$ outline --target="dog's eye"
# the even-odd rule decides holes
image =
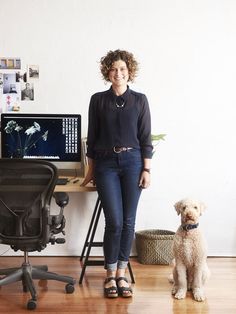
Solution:
[[[198,207],[196,206],[194,206],[194,209],[198,209]]]
[[[186,208],[186,206],[182,206],[184,207],[181,209],[185,210]]]

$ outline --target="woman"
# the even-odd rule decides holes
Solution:
[[[100,67],[104,80],[111,83],[110,90],[94,94],[91,98],[89,108],[89,120],[87,142],[87,154],[89,166],[88,171],[82,186],[92,181],[96,186],[103,207],[105,219],[104,250],[106,277],[104,284],[104,296],[113,298],[119,296],[132,297],[132,290],[125,275],[133,239],[137,206],[142,189],[148,187],[150,183],[150,163],[152,155],[150,111],[147,99],[145,95],[129,89],[128,82],[133,81],[137,73],[138,65],[132,53],[121,50],[115,50],[107,53],[100,61]]]

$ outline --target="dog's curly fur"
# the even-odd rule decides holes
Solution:
[[[205,301],[205,295],[203,289],[206,280],[210,274],[207,264],[207,252],[206,243],[199,227],[198,227],[185,231],[182,226],[189,225],[194,225],[198,223],[199,217],[205,209],[205,205],[203,203],[190,199],[183,199],[175,204],[174,206],[178,214],[181,215],[181,224],[174,237],[173,249],[175,261],[175,265],[173,271],[173,284],[172,293],[176,299],[181,299],[185,298],[187,290],[191,290],[196,301]]]

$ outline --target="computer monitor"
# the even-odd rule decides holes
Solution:
[[[13,113],[1,113],[1,154],[2,158],[16,158],[41,159],[51,161],[57,166],[61,175],[71,172],[71,173],[75,172],[76,173],[81,170],[81,115],[77,114],[35,114]]]

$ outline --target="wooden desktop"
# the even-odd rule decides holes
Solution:
[[[65,192],[69,193],[72,192],[91,192],[96,191],[96,187],[92,184],[89,184],[85,186],[81,186],[82,183],[84,179],[83,177],[66,177],[68,180],[69,181],[65,184],[60,185],[56,185],[55,190],[55,192]]]

